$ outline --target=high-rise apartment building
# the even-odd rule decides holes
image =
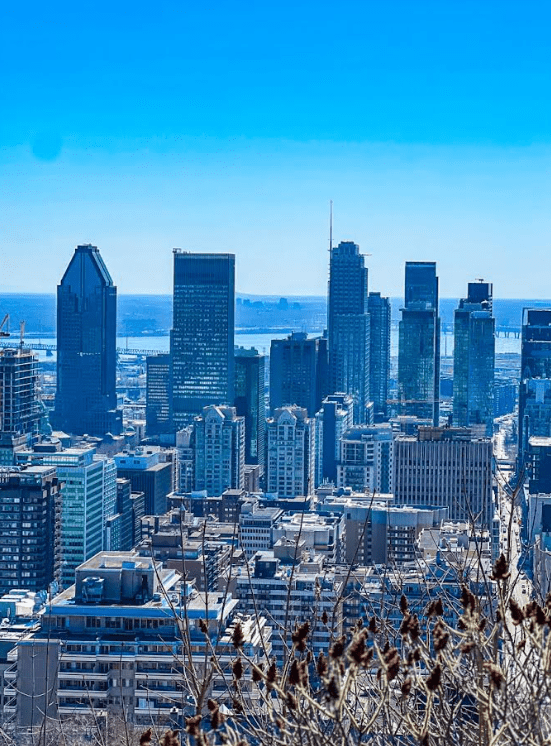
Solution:
[[[57,290],[57,391],[53,421],[55,428],[74,434],[104,435],[108,432],[119,434],[122,428],[122,413],[116,409],[116,333],[117,291],[97,247],[90,245],[78,245]]]
[[[248,349],[240,347],[235,349],[235,398],[234,403],[237,415],[245,418],[245,463],[249,465],[259,465],[261,476],[264,472],[265,450],[266,414],[265,391],[265,356],[259,354],[255,348]]]
[[[382,297],[379,292],[370,292],[368,298],[368,308],[370,319],[370,397],[374,405],[375,422],[381,422],[386,420],[388,416],[388,393],[390,372],[391,320],[391,311],[390,298]]]
[[[316,487],[325,482],[337,483],[337,464],[340,453],[340,441],[344,434],[353,424],[353,400],[351,396],[337,393],[328,396],[323,400],[320,410],[315,415],[316,433],[316,464],[315,483]]]
[[[468,284],[468,294],[466,299],[461,299],[454,315],[454,367],[453,390],[453,424],[457,427],[484,426],[486,435],[493,435],[494,401],[495,335],[495,320],[492,313],[492,284],[480,281]]]
[[[387,422],[372,426],[354,426],[343,434],[339,442],[339,456],[337,464],[337,479],[336,483],[338,487],[349,488],[356,492],[365,492],[373,494],[387,494],[392,492],[393,431],[391,427]]]
[[[148,436],[171,432],[171,407],[170,402],[172,390],[171,375],[171,357],[168,353],[146,357],[146,432]]]
[[[116,513],[117,497],[117,471],[113,459],[97,456],[94,447],[62,449],[59,441],[53,439],[36,445],[32,451],[24,451],[16,453],[16,462],[21,465],[27,464],[56,467],[57,477],[62,486],[62,493],[60,519],[60,580],[62,585],[66,587],[74,582],[74,573],[77,566],[104,548],[106,539],[107,520]]]
[[[270,407],[272,412],[283,406],[293,406],[304,407],[308,412],[308,417],[313,417],[320,407],[322,399],[328,392],[328,380],[329,366],[327,339],[323,337],[309,339],[307,334],[300,332],[289,335],[286,339],[272,340],[270,352]]]
[[[167,496],[175,488],[174,477],[176,455],[157,446],[138,447],[134,449],[121,452],[114,456],[118,477],[130,480],[133,492],[144,492],[145,510],[147,515],[161,515],[167,511]]]
[[[40,421],[42,415],[38,395],[38,365],[36,357],[32,351],[20,347],[15,349],[8,348],[0,350],[0,433],[16,436],[26,435],[28,441],[32,441],[38,434]]]
[[[492,442],[490,438],[476,438],[468,428],[446,428],[420,427],[416,437],[400,436],[394,440],[394,471],[393,488],[396,504],[418,507],[448,507],[450,519],[472,522],[489,528],[494,515],[492,485]]]
[[[519,455],[522,464],[526,453],[530,436],[551,436],[551,309],[546,308],[537,309],[524,309],[522,329],[521,376],[519,398]]]
[[[299,496],[307,496],[313,493],[314,487],[315,443],[315,420],[308,418],[307,409],[293,406],[279,408],[274,412],[274,416],[267,421],[267,435],[266,492],[277,493],[279,498],[293,498]]]
[[[431,419],[435,426],[439,425],[440,346],[440,321],[438,313],[438,281],[435,262],[406,262],[405,275],[405,302],[399,327],[398,393],[401,414]]]
[[[330,389],[334,392],[343,392],[352,396],[354,401],[354,417],[358,423],[366,422],[368,404],[370,400],[370,318],[368,310],[368,272],[357,244],[348,241],[339,243],[337,247],[331,247],[328,304],[328,337],[331,372],[331,384]]]
[[[211,405],[203,409],[203,414],[195,419],[195,490],[205,490],[209,496],[219,497],[226,489],[242,489],[244,481],[245,449],[245,418],[237,415],[234,407]]]
[[[204,407],[210,405],[232,405],[234,400],[235,256],[231,254],[192,253],[174,249],[174,281],[173,326],[171,335],[172,375],[172,426],[177,430],[193,421],[194,417],[201,415]]]
[[[59,558],[57,554],[59,534],[58,520],[61,507],[61,490],[55,467],[41,466],[26,466],[13,471],[0,469],[0,592],[5,593],[17,588],[24,588],[35,592],[47,590],[49,585],[57,576],[59,569]]]

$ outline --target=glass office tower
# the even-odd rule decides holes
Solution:
[[[401,413],[431,420],[436,427],[439,423],[440,336],[440,320],[438,314],[438,281],[435,262],[406,262],[405,273],[405,307],[401,309],[402,317],[399,327],[398,393]]]
[[[353,397],[355,421],[359,423],[365,422],[368,416],[368,405],[370,401],[369,381],[370,359],[370,318],[368,310],[368,272],[357,244],[347,240],[331,248],[328,302],[328,334],[331,376],[331,392],[343,392]]]
[[[521,465],[528,449],[529,440],[531,436],[551,437],[551,308],[537,308],[535,309],[524,309],[522,329],[521,378],[519,396],[519,456]]]
[[[174,249],[174,281],[173,326],[171,333],[172,379],[172,421],[176,431],[192,422],[194,417],[202,414],[204,407],[210,405],[232,405],[234,400],[234,337],[235,297],[235,256],[231,254],[214,254],[192,253]]]
[[[485,426],[486,435],[493,435],[494,399],[495,336],[495,320],[492,313],[492,284],[481,281],[468,284],[468,295],[466,299],[461,299],[454,315],[454,369],[453,392],[453,423],[455,427]]]
[[[53,427],[74,434],[104,435],[108,432],[119,434],[122,429],[122,413],[116,409],[116,329],[117,291],[97,247],[90,245],[76,246],[75,252],[57,290],[57,389]]]
[[[380,292],[370,292],[368,298],[368,307],[370,318],[370,396],[374,405],[375,422],[384,422],[388,416],[388,392],[390,373],[391,316],[391,308],[389,298],[381,296]]]

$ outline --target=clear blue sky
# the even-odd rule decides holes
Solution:
[[[442,296],[462,296],[468,281],[478,276],[494,281],[496,297],[551,298],[551,55],[549,2],[379,2],[313,2],[11,3],[0,17],[0,290],[54,291],[77,242],[98,244],[120,292],[171,292],[172,247],[237,253],[237,290],[253,293],[324,294],[327,277],[328,202],[334,199],[334,238],[355,240],[369,256],[371,289],[401,295],[405,259],[438,261]]]

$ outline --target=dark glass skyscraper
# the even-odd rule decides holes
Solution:
[[[57,390],[54,418],[54,427],[74,434],[102,435],[108,432],[119,434],[122,428],[122,413],[116,410],[116,327],[117,291],[97,247],[90,245],[77,246],[57,291]]]
[[[264,475],[266,418],[265,393],[265,356],[260,355],[255,348],[248,349],[241,347],[235,349],[235,406],[237,415],[245,418],[245,463],[253,465],[257,464],[261,466],[260,473]]]
[[[295,405],[306,409],[309,417],[313,417],[319,409],[322,401],[328,392],[328,356],[327,341],[326,337],[308,338],[307,333],[299,332],[290,334],[286,339],[272,340],[270,352],[270,407],[272,412],[281,407]]]
[[[358,245],[352,242],[342,242],[337,246],[331,248],[328,308],[328,334],[331,375],[331,391],[336,392],[343,392],[352,396],[354,401],[354,417],[356,422],[366,422],[367,406],[370,400],[369,381],[370,357],[370,317],[368,311],[368,272]]]
[[[523,315],[521,361],[521,378],[519,396],[519,456],[522,463],[526,454],[530,436],[551,436],[551,309],[547,308],[524,309]]]
[[[202,414],[204,407],[210,405],[232,405],[234,398],[234,329],[235,307],[235,256],[231,254],[214,254],[192,253],[174,249],[174,282],[173,327],[171,334],[172,376],[172,416],[173,426],[178,429],[192,422],[194,417]]]
[[[495,336],[495,320],[492,314],[492,284],[480,281],[468,284],[468,295],[466,299],[461,299],[454,315],[454,369],[453,392],[453,424],[457,427],[469,427],[475,425],[485,425],[487,435],[493,435],[494,399]]]
[[[398,393],[401,404],[401,413],[431,420],[436,427],[439,423],[440,335],[440,320],[438,314],[438,281],[435,262],[406,262],[405,273],[405,305],[399,327]]]
[[[390,299],[382,296],[379,292],[370,292],[368,298],[368,307],[370,319],[370,396],[374,404],[375,422],[383,422],[388,416],[388,392],[390,372],[391,313]]]

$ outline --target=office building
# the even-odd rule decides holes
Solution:
[[[316,487],[325,482],[337,483],[337,464],[340,454],[340,441],[344,434],[353,424],[353,400],[351,396],[337,393],[324,398],[320,409],[315,418],[316,433],[315,438],[316,445],[315,482]]]
[[[351,489],[355,492],[367,492],[375,495],[392,493],[393,432],[391,426],[386,423],[372,426],[355,426],[346,431],[339,440],[339,456],[337,464],[337,486]]]
[[[259,465],[261,477],[264,473],[266,418],[265,385],[265,356],[259,354],[255,348],[248,349],[240,347],[235,349],[235,396],[234,405],[238,416],[245,417],[245,465]]]
[[[344,514],[324,512],[320,513],[301,512],[284,514],[277,519],[272,530],[272,537],[273,545],[281,539],[295,546],[300,541],[301,551],[307,551],[323,557],[325,564],[334,564],[344,562],[346,551],[346,524]]]
[[[376,423],[385,421],[388,416],[388,408],[390,369],[391,325],[391,311],[390,298],[382,297],[379,292],[370,292],[368,298],[368,309],[370,320],[370,396],[374,406],[374,418]]]
[[[33,592],[47,591],[49,586],[58,576],[60,567],[59,548],[59,521],[61,505],[61,487],[54,466],[27,466],[13,471],[0,469],[0,593],[6,593],[13,589],[26,589]]]
[[[174,279],[173,328],[171,332],[172,382],[172,423],[176,431],[191,423],[195,417],[201,415],[204,407],[210,405],[232,405],[234,401],[234,381],[235,256],[231,254],[214,254],[192,253],[174,249]]]
[[[542,308],[540,309],[524,309],[523,316],[521,358],[521,378],[519,396],[519,457],[522,465],[531,436],[551,436],[551,309]]]
[[[398,436],[394,442],[394,468],[393,489],[396,504],[418,507],[448,507],[450,520],[469,521],[480,526],[491,527],[494,511],[492,485],[492,442],[490,438],[476,438],[467,428],[442,428],[420,427],[416,436]]]
[[[258,551],[262,551],[271,549],[274,543],[273,536],[274,527],[277,520],[284,514],[281,509],[274,507],[261,508],[255,501],[245,503],[242,507],[239,517],[239,544],[249,559]]]
[[[171,377],[171,358],[169,354],[150,356],[146,357],[146,432],[148,437],[171,432],[171,406],[170,401],[172,388]]]
[[[532,494],[544,493],[551,494],[551,437],[533,436],[529,438],[527,453],[527,461],[529,465],[529,493]]]
[[[122,430],[122,414],[116,407],[116,336],[117,290],[96,246],[83,245],[77,247],[57,290],[57,389],[54,414],[52,420],[55,429],[78,435],[86,434],[101,436],[108,432],[119,434]]]
[[[130,479],[132,492],[144,492],[145,510],[147,515],[159,515],[165,513],[167,509],[167,497],[174,489],[173,477],[174,463],[164,450],[157,446],[139,446],[132,450],[128,450],[115,455],[114,459],[118,478]]]
[[[266,492],[276,493],[279,498],[291,498],[313,494],[314,489],[315,445],[315,421],[307,417],[307,409],[293,406],[280,408],[274,411],[274,416],[267,421],[267,455]]]
[[[454,365],[453,388],[453,424],[457,427],[483,426],[487,436],[493,435],[494,401],[495,335],[495,321],[492,311],[492,284],[480,281],[468,284],[468,294],[466,299],[461,299],[454,315]]]
[[[5,674],[8,682],[4,715],[15,716],[18,727],[26,727],[43,722],[44,713],[55,721],[83,717],[96,721],[107,713],[141,727],[165,728],[194,713],[194,691],[188,680],[189,667],[203,672],[207,686],[203,695],[231,708],[232,699],[225,674],[235,659],[235,649],[231,643],[236,623],[237,601],[229,594],[199,594],[176,570],[166,568],[152,558],[124,552],[102,552],[77,568],[73,585],[48,603],[42,616],[40,630],[20,642],[12,653],[12,665]],[[247,657],[256,665],[266,666],[271,652],[271,630],[265,619],[244,615],[240,619]],[[248,666],[240,683],[244,692],[252,689]],[[216,666],[206,671],[213,648],[216,652]],[[252,711],[261,705],[251,700]]]
[[[435,427],[439,424],[440,374],[440,321],[438,313],[438,281],[435,262],[406,262],[405,273],[405,303],[399,325],[398,392],[400,414],[430,419]]]
[[[358,245],[350,241],[345,241],[335,247],[331,247],[328,304],[328,334],[331,375],[330,391],[350,394],[354,401],[354,416],[357,423],[366,422],[367,415],[366,411],[370,398],[370,316],[368,310],[368,272]]]
[[[327,339],[323,337],[309,339],[307,333],[293,333],[283,340],[272,340],[270,354],[270,406],[272,413],[280,407],[293,405],[305,408],[309,417],[313,417],[320,407],[322,399],[328,392],[328,380],[329,366]]]
[[[0,349],[0,432],[4,435],[15,437],[25,435],[29,444],[38,437],[42,414],[38,394],[38,364],[36,356],[32,351],[20,347],[15,349]]]
[[[245,449],[245,418],[237,416],[235,407],[210,405],[204,408],[202,416],[195,418],[195,466],[194,471],[196,491],[205,491],[208,496],[220,496],[226,489],[242,489],[244,481]]]
[[[62,486],[59,541],[60,563],[60,583],[65,588],[74,581],[75,568],[105,547],[108,519],[116,513],[117,487],[117,472],[114,460],[98,455],[93,447],[63,449],[58,441],[52,438],[35,445],[33,450],[17,452],[15,461],[20,465],[28,464],[55,467],[58,479]]]

